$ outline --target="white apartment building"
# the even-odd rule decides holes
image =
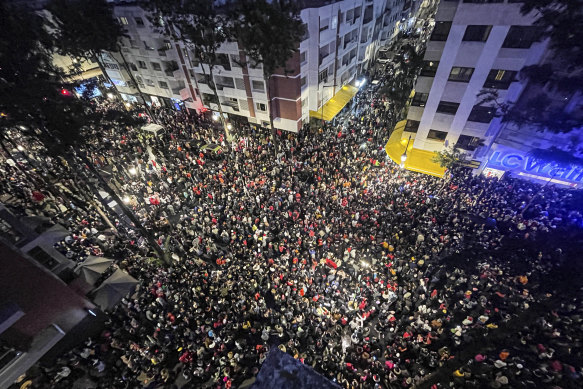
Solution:
[[[177,43],[172,41],[156,29],[149,20],[147,12],[136,5],[115,5],[114,10],[114,15],[125,30],[127,38],[122,38],[119,52],[103,54],[101,58],[103,66],[124,100],[131,103],[141,101],[143,95],[148,105],[173,107],[179,109],[186,108],[200,110],[202,106],[200,99],[189,73],[190,64],[187,53],[183,51]]]
[[[415,94],[412,100],[402,138],[407,139],[411,137],[413,148],[430,152],[439,151],[448,146],[456,145],[467,152],[469,157],[479,161],[486,156],[488,148],[497,134],[500,123],[500,118],[494,118],[495,110],[491,104],[481,104],[477,95],[484,89],[496,90],[500,101],[516,101],[525,87],[518,79],[518,73],[526,65],[539,63],[545,52],[546,42],[538,42],[538,28],[532,25],[535,18],[531,15],[523,16],[520,12],[520,2],[513,0],[441,0],[435,18],[435,27],[428,43],[424,59],[424,65],[415,86]]]
[[[374,61],[379,48],[388,44],[398,31],[397,27],[403,18],[404,14],[408,15],[412,2],[408,2],[407,7],[404,11],[405,0],[344,0],[325,5],[303,9],[300,15],[307,27],[308,37],[300,43],[300,77],[302,109],[301,121],[306,122],[310,111],[317,112],[322,111],[322,107],[347,84],[354,85],[358,78]]]
[[[411,24],[407,18],[417,9],[419,2],[408,0],[315,0],[306,2],[299,15],[306,26],[307,33],[296,54],[288,62],[286,69],[293,69],[292,74],[274,74],[266,85],[261,66],[252,68],[236,42],[226,42],[218,49],[219,60],[214,69],[214,80],[223,111],[227,116],[236,115],[256,124],[269,127],[270,97],[274,126],[279,129],[296,132],[310,119],[310,112],[322,111],[325,104],[348,84],[354,85],[359,76],[374,62],[378,48],[388,43],[395,36],[400,23]],[[206,108],[218,113],[218,106],[214,92],[205,82],[205,71],[208,75],[208,65],[199,63],[196,56],[180,42],[174,42],[154,29],[146,12],[136,5],[119,4],[114,6],[114,14],[125,28],[128,38],[123,38],[120,52],[102,56],[104,67],[124,99],[130,102],[139,100],[142,94],[148,104],[190,108],[199,111]]]

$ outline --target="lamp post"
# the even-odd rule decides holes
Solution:
[[[404,152],[401,156],[401,160],[400,167],[403,168],[404,168],[405,164],[405,162],[407,159],[407,155],[408,147],[410,143],[411,138],[411,134],[408,139],[408,141]]]

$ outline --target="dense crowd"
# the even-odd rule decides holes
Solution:
[[[125,298],[109,315],[105,332],[59,359],[58,364],[34,380],[33,387],[70,388],[78,377],[88,376],[101,388],[174,387],[234,388],[257,373],[269,350],[276,347],[346,388],[448,387],[579,388],[583,385],[581,331],[583,308],[577,285],[572,285],[573,296],[561,296],[553,279],[572,258],[567,238],[580,236],[582,219],[579,193],[505,177],[499,180],[472,175],[470,171],[453,168],[443,179],[405,171],[388,159],[383,148],[395,119],[389,105],[366,90],[335,124],[303,129],[298,134],[276,133],[238,125],[232,142],[227,142],[219,125],[196,115],[160,110],[156,117],[166,130],[155,137],[134,128],[94,128],[100,137],[86,149],[97,167],[168,254],[172,264],[152,260],[152,249],[122,214],[112,220],[120,235],[106,234],[109,226],[94,209],[82,209],[47,191],[39,194],[30,178],[10,163],[1,168],[3,191],[23,200],[12,208],[22,214],[44,214],[71,230],[71,235],[56,247],[69,258],[81,263],[89,254],[116,258],[116,265],[140,281],[136,293]],[[75,169],[51,157],[36,155],[32,145],[25,166],[35,165],[36,173],[74,186]]]

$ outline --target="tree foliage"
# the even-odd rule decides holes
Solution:
[[[203,64],[202,68],[206,83],[214,93],[216,102],[218,106],[220,115],[228,141],[230,137],[223,113],[221,102],[217,92],[217,86],[214,79],[215,67],[220,63],[217,51],[221,45],[231,38],[232,24],[214,0],[150,0],[146,6],[154,13],[152,20],[161,32],[174,39],[182,41],[187,47],[191,48],[198,60]]]
[[[291,0],[276,0],[272,1],[262,0],[242,0],[234,10],[234,16],[235,24],[234,29],[236,38],[241,44],[243,49],[252,62],[251,66],[255,67],[261,64],[266,77],[273,75],[277,69],[281,68],[285,69],[286,63],[294,53],[298,51],[299,44],[305,33],[305,28],[299,16],[299,10]]]
[[[51,0],[47,7],[53,17],[50,20],[54,36],[55,48],[58,53],[80,59],[93,59],[102,51],[117,52],[119,39],[123,36],[122,28],[113,16],[111,6],[104,0]]]
[[[538,64],[525,66],[520,72],[520,79],[529,83],[525,92],[517,104],[510,102],[500,102],[496,90],[485,89],[479,96],[480,104],[493,103],[497,109],[497,115],[502,117],[502,121],[522,126],[526,125],[541,131],[547,130],[556,133],[568,132],[583,125],[581,112],[565,110],[565,106],[575,94],[583,90],[583,3],[579,0],[528,0],[521,5],[521,12],[525,15],[533,12],[536,18],[535,25],[540,27],[541,32],[540,39],[549,39],[549,47],[552,51],[552,59]]]
[[[466,157],[465,154],[455,147],[450,147],[436,153],[432,160],[434,162],[438,164],[443,168],[450,169],[455,166],[464,161]]]
[[[60,71],[53,65],[52,57],[56,44],[45,25],[46,20],[23,6],[10,6],[0,1],[0,22],[2,26],[0,44],[0,128],[3,138],[8,138],[8,131],[17,129],[27,137],[42,143],[51,155],[67,161],[72,168],[82,175],[87,173],[85,167],[91,171],[104,189],[118,204],[124,213],[147,240],[160,257],[165,256],[160,247],[131,211],[128,210],[110,185],[104,180],[91,161],[87,145],[87,141],[98,141],[99,132],[92,129],[105,125],[135,125],[138,119],[133,118],[130,113],[122,110],[110,110],[103,112],[93,103],[83,98],[76,98],[73,91],[76,84],[63,82]]]

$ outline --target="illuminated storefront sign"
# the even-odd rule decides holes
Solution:
[[[487,167],[508,171],[509,170],[518,175],[523,177],[541,180],[547,180],[551,179],[551,182],[572,187],[580,187],[583,180],[583,166],[576,166],[562,167],[551,161],[543,161],[527,155],[522,154],[516,150],[503,150],[495,150],[490,157],[488,162]]]

